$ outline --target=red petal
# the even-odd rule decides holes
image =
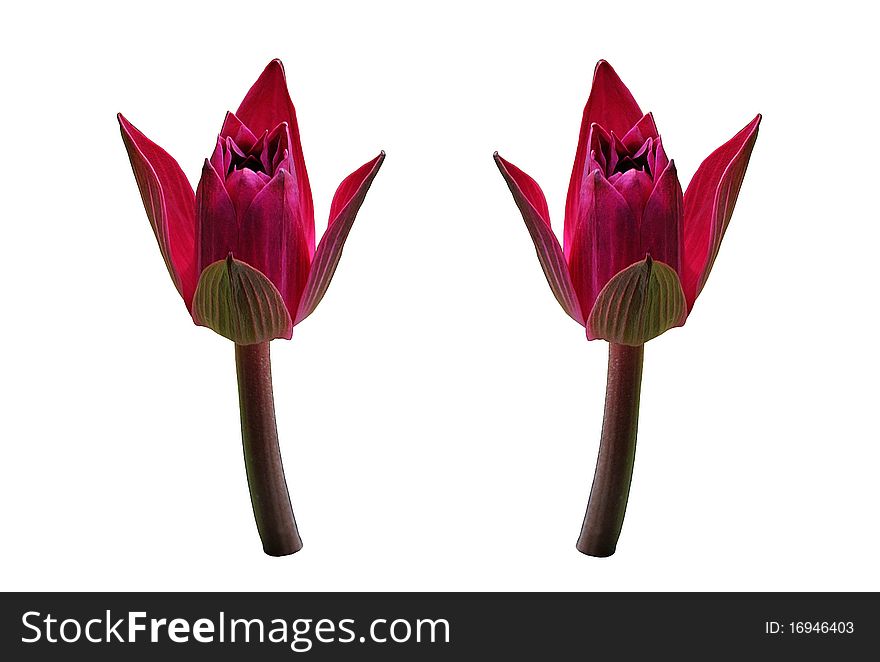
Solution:
[[[189,309],[198,279],[195,250],[195,195],[191,185],[175,160],[160,147],[151,141],[120,114],[117,114],[120,128],[144,205],[165,262],[174,283]]]
[[[362,166],[350,175],[339,185],[332,202],[328,226],[315,253],[294,321],[296,325],[310,315],[321,301],[336,270],[347,237],[370,186],[385,158],[384,150],[374,159]]]
[[[244,151],[250,150],[257,143],[257,138],[234,113],[227,112],[220,134],[221,138],[231,137],[236,144]]]
[[[256,196],[270,181],[270,177],[264,173],[245,168],[235,170],[227,177],[224,185],[229,197],[233,204],[237,218],[243,219],[253,200]]]
[[[299,215],[295,178],[283,168],[273,178],[256,196],[239,224],[239,236],[237,252],[233,255],[263,273],[278,289],[290,311],[295,310],[309,271],[309,254]]]
[[[680,252],[682,237],[682,192],[674,162],[670,162],[657,181],[645,208],[640,225],[640,253],[650,255],[656,260],[669,265],[679,274],[681,273],[681,259]]]
[[[632,169],[622,173],[616,173],[607,179],[624,198],[627,202],[637,225],[642,216],[647,202],[653,191],[655,184],[650,175],[641,170]]]
[[[495,156],[496,163],[509,188],[522,215],[533,242],[547,281],[554,295],[567,314],[583,326],[585,321],[561,246],[551,228],[546,200],[538,184],[524,172],[499,156],[496,151]]]
[[[206,160],[197,189],[196,202],[198,225],[198,270],[200,274],[208,266],[219,260],[225,259],[230,253],[235,252],[238,238],[238,225],[233,204],[219,176],[210,162]]]
[[[621,142],[629,151],[634,151],[640,147],[648,138],[659,139],[659,134],[652,113],[647,113],[621,138]]]
[[[640,258],[638,225],[625,199],[604,177],[599,171],[594,171],[586,177],[581,193],[582,200],[579,206],[579,216],[572,235],[572,247],[569,257],[569,268],[574,286],[578,293],[582,310],[589,316],[598,293],[614,275]]]
[[[705,284],[712,267],[731,217],[757,135],[761,118],[759,114],[729,141],[720,147],[704,160],[691,181],[684,195],[682,282],[689,310]]]
[[[306,227],[306,240],[311,252],[314,253],[314,212],[311,191],[302,150],[295,108],[290,98],[283,66],[280,60],[276,59],[270,62],[244,98],[236,114],[255,136],[261,136],[265,131],[270,131],[283,122],[288,123],[293,150],[293,157],[302,219]]]
[[[565,219],[565,235],[569,234],[568,226],[576,221],[577,213],[577,203],[583,180],[585,163],[589,155],[589,140],[590,128],[593,123],[600,124],[608,133],[612,132],[619,136],[624,136],[642,117],[642,112],[632,95],[611,66],[605,60],[600,60],[595,68],[591,92],[584,109],[578,145],[567,197]]]

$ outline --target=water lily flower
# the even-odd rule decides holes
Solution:
[[[673,159],[669,158],[652,115],[644,113],[609,63],[600,60],[595,69],[592,88],[584,110],[578,145],[566,202],[562,245],[552,231],[546,198],[533,178],[495,153],[495,160],[525,221],[549,285],[564,311],[586,329],[587,338],[610,341],[609,378],[600,457],[584,528],[578,548],[585,553],[602,556],[613,553],[622,523],[634,455],[644,343],[673,328],[684,324],[708,278],[729,223],[757,136],[760,114],[704,160],[683,194]]]
[[[562,246],[553,234],[545,196],[533,178],[495,153],[496,161],[526,222],[550,287],[565,311],[586,328],[588,337],[636,346],[685,321],[708,278],[730,219],[760,125],[760,115],[704,160],[683,195],[673,160],[669,159],[651,113],[643,114],[629,90],[606,61],[600,61],[595,70],[592,89],[586,105],[566,203]],[[642,297],[633,283],[643,282],[657,291],[655,297]]]
[[[196,193],[175,160],[119,114],[122,135],[148,216],[172,280],[197,324],[204,325],[240,344],[253,344],[277,338],[291,338],[293,326],[307,317],[320,302],[335,271],[354,219],[384,158],[383,152],[342,180],[332,201],[328,228],[316,250],[313,202],[295,113],[280,60],[272,60],[247,94],[236,112],[227,114],[211,156],[205,160]],[[242,283],[239,298],[222,293]]]
[[[266,553],[277,555],[293,553],[301,547],[288,496],[277,443],[268,344],[274,338],[290,339],[293,327],[312,313],[326,292],[357,213],[383,161],[384,151],[342,180],[331,203],[328,227],[316,248],[313,202],[294,108],[289,95],[283,66],[279,60],[272,60],[254,84],[235,113],[227,113],[210,158],[206,160],[195,192],[175,159],[119,114],[118,121],[141,197],[169,274],[195,323],[209,328],[235,342],[245,453],[255,515]]]

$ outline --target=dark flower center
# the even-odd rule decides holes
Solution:
[[[640,170],[653,177],[648,159],[648,150],[644,145],[636,154],[622,154],[618,155],[618,160],[612,172],[608,173],[608,176],[615,173],[624,173],[632,169]]]
[[[234,150],[233,153],[231,163],[231,170],[239,170],[248,169],[257,172],[263,172],[269,175],[263,162],[254,154],[237,154]]]
[[[225,174],[226,178],[236,171],[247,170],[257,173],[262,173],[270,177],[289,160],[288,135],[286,126],[280,126],[271,133],[265,132],[255,143],[237,141],[231,137],[227,137],[223,146],[223,150],[226,154],[225,161],[227,165]]]

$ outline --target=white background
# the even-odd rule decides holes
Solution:
[[[710,3],[402,3],[151,3],[15,3],[5,10],[0,49],[2,72],[2,450],[0,586],[4,589],[205,590],[878,590],[877,275],[877,40],[866,3],[738,3],[722,9]],[[388,155],[350,236],[337,274],[317,313],[272,347],[282,451],[305,549],[283,560],[263,556],[251,512],[241,454],[232,344],[192,324],[164,268],[140,200],[115,120],[118,110],[176,157],[194,183],[223,119],[273,56],[283,58],[297,109],[321,233],[338,181],[384,148]],[[518,211],[491,158],[495,149],[540,181],[559,232],[571,166],[594,63],[608,58],[646,110],[652,110],[685,184],[702,159],[761,111],[765,118],[738,205],[712,276],[688,323],[646,347],[639,444],[632,493],[618,553],[609,559],[586,558],[575,550],[599,443],[607,345],[591,342],[554,302]]]

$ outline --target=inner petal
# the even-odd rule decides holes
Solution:
[[[264,162],[267,167],[267,173],[273,175],[282,167],[290,173],[295,173],[292,157],[291,143],[289,129],[286,122],[282,122],[267,136]]]
[[[650,166],[651,156],[653,152],[653,139],[649,138],[634,152],[629,151],[624,148],[619,150],[620,155],[615,166],[615,172],[624,173],[630,170],[637,169],[646,172],[649,176],[653,177],[653,172]]]
[[[621,140],[625,148],[629,151],[634,151],[649,138],[657,139],[659,136],[652,114],[648,113],[641,118],[624,136]]]
[[[613,175],[608,180],[624,198],[629,206],[636,223],[640,222],[647,202],[654,187],[653,179],[643,170],[633,168]]]
[[[236,212],[236,216],[240,222],[255,196],[261,191],[270,180],[269,176],[263,172],[257,171],[247,168],[234,170],[227,178],[225,184],[226,189],[232,201]]]
[[[241,146],[246,151],[251,149],[256,142],[256,138],[253,134],[240,120],[234,113],[227,112],[220,134],[221,138],[231,138],[236,144]]]
[[[603,175],[607,175],[609,171],[613,169],[613,161],[617,161],[614,153],[612,136],[608,133],[599,125],[594,123],[591,127],[590,133],[588,141],[590,152],[590,168],[585,169],[584,176],[586,178],[592,170],[599,169]]]

